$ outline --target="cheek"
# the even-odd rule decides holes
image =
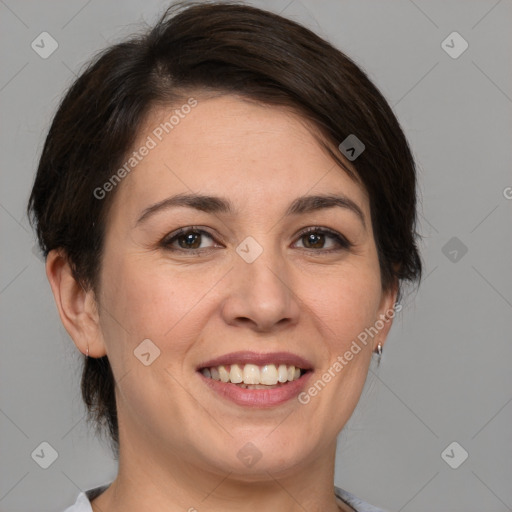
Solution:
[[[316,320],[315,330],[319,332],[324,343],[325,353],[322,367],[318,369],[316,380],[311,381],[303,396],[311,405],[318,419],[314,423],[314,428],[319,432],[325,430],[325,418],[330,418],[329,428],[332,435],[339,431],[348,420],[356,406],[365,383],[372,354],[372,338],[365,334],[365,329],[374,324],[381,297],[380,273],[372,266],[366,268],[352,269],[341,277],[340,273],[324,283],[324,292],[309,286],[309,303],[312,310],[312,318]]]
[[[179,356],[188,349],[198,335],[202,326],[199,318],[193,313],[200,311],[202,299],[218,278],[207,273],[192,272],[184,267],[181,271],[174,269],[171,273],[169,265],[164,262],[153,262],[149,265],[143,258],[133,257],[117,257],[114,265],[105,262],[104,271],[103,299],[106,313],[103,317],[102,327],[106,337],[106,342],[114,346],[108,348],[117,352],[132,352],[145,339],[149,339],[164,353],[172,343],[173,360],[180,360]],[[122,339],[124,343],[116,343]]]
[[[379,267],[370,260],[369,264],[344,268],[343,270],[325,277],[321,280],[305,281],[302,287],[303,296],[308,296],[307,303],[317,319],[326,340],[330,340],[330,348],[338,352],[344,352],[346,345],[350,346],[351,342],[366,328],[374,323],[376,319],[381,299],[381,287]]]

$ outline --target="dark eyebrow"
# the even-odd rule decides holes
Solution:
[[[355,213],[366,229],[366,225],[364,215],[360,207],[353,201],[349,198],[343,195],[313,195],[309,196],[301,196],[292,202],[285,215],[297,215],[334,207],[339,207],[347,209]]]
[[[179,194],[161,201],[145,209],[137,221],[137,225],[146,220],[158,211],[165,210],[175,207],[183,206],[195,209],[209,213],[233,213],[234,209],[229,201],[218,197],[195,194]]]
[[[141,223],[157,212],[175,207],[183,206],[195,209],[209,213],[225,213],[230,214],[234,213],[235,209],[230,201],[219,197],[196,194],[179,194],[163,200],[147,208],[143,211],[136,224],[137,225]],[[310,196],[303,196],[295,199],[286,211],[285,216],[304,214],[327,208],[338,207],[344,208],[355,213],[366,229],[366,225],[364,215],[361,209],[354,201],[343,195],[312,195]]]

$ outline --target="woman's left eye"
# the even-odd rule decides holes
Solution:
[[[302,248],[309,250],[315,250],[319,249],[325,252],[348,249],[353,245],[344,236],[334,231],[328,230],[324,228],[311,228],[300,235],[299,239],[302,243]]]

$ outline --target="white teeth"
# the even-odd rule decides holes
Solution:
[[[278,366],[278,382],[284,383],[288,381],[288,371],[286,365],[282,364]]]
[[[233,364],[232,366],[231,364],[230,375],[230,379],[231,383],[239,383],[243,382],[243,374],[241,369],[237,364]]]
[[[220,380],[225,383],[229,382],[230,378],[230,374],[229,373],[226,369],[225,366],[222,365],[218,367],[218,371],[220,376]]]
[[[277,369],[275,365],[266,365],[261,368],[260,373],[260,383],[266,385],[276,385],[278,381],[278,373]]]
[[[243,371],[243,382],[246,384],[260,384],[260,372],[259,367],[253,364],[245,364]]]
[[[220,365],[216,367],[204,368],[201,371],[204,376],[208,378],[226,383],[230,382],[245,387],[249,386],[252,389],[263,389],[267,386],[274,386],[299,379],[301,376],[301,369],[292,365],[278,364],[280,365],[271,364],[260,366],[253,364],[233,364],[228,366]]]

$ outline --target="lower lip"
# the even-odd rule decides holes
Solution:
[[[249,389],[243,388],[231,383],[226,383],[205,377],[198,371],[200,377],[209,388],[223,397],[239,405],[244,406],[265,408],[282,404],[296,397],[305,387],[312,372],[308,371],[298,379],[277,387],[269,389]]]

